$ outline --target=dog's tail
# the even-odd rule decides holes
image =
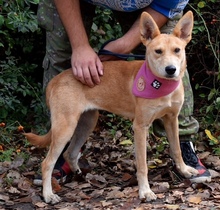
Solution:
[[[51,131],[48,132],[48,133],[42,136],[31,133],[24,133],[25,136],[29,142],[33,145],[37,146],[41,148],[44,148],[50,145],[51,141]]]

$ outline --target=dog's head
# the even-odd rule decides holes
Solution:
[[[172,34],[161,34],[159,29],[157,25],[151,16],[147,12],[143,12],[141,16],[140,26],[141,38],[142,42],[146,47],[146,59],[150,69],[156,76],[169,79],[178,80],[182,77],[186,68],[186,63],[185,48],[187,44],[191,39],[191,37],[193,26],[193,14],[190,10],[181,18],[175,27]]]

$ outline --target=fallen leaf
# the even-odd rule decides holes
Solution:
[[[93,185],[97,187],[102,188],[106,186],[107,182],[103,176],[97,175],[93,175],[89,173],[86,175],[86,180]]]
[[[217,191],[215,190],[220,191],[220,184],[215,182],[214,183],[210,182],[212,183],[205,183],[203,184],[210,188],[212,192]]]
[[[198,193],[197,195],[200,197],[202,198],[200,199],[204,199],[208,200],[206,199],[210,198],[210,193],[208,189],[204,190],[203,191]]]
[[[215,143],[213,144],[218,144],[218,142],[219,142],[217,138],[214,137],[208,129],[205,129],[205,132],[209,139],[213,141]]]
[[[104,191],[104,189],[100,189],[102,190],[94,190],[91,194],[92,199],[93,198],[97,198],[103,195]]]
[[[36,205],[34,206],[40,207],[38,208],[43,208],[47,206],[48,204],[44,202],[38,202],[34,204]]]
[[[209,170],[209,171],[211,175],[212,178],[215,178],[220,177],[220,173],[214,170],[210,169]]]
[[[19,201],[21,203],[28,203],[32,202],[32,200],[30,196],[25,196],[27,197],[23,197],[15,200],[16,202]]]
[[[175,198],[172,196],[166,196],[165,201],[166,203],[171,204],[175,202],[176,198]]]
[[[156,194],[158,199],[161,199],[165,197],[165,194],[163,193],[158,193]]]
[[[100,201],[103,207],[106,207],[112,205],[112,202],[102,201]]]
[[[131,179],[132,177],[133,176],[128,173],[124,173],[122,177],[122,181],[127,181]]]
[[[78,184],[77,188],[80,189],[84,189],[92,187],[91,186],[91,184],[89,183],[84,183],[82,184]]]
[[[13,187],[10,187],[8,191],[9,193],[14,194],[20,194],[20,192],[17,188]]]
[[[1,194],[0,195],[0,200],[8,202],[6,201],[9,201],[9,196]]]
[[[138,207],[134,210],[144,210],[144,207],[142,206]]]
[[[117,130],[119,131],[116,131],[115,138],[118,139],[123,135],[121,130]]]
[[[107,195],[106,199],[115,199],[113,198],[122,199],[120,198],[124,197],[124,193],[118,190],[112,190],[114,191],[110,191]]]
[[[11,167],[12,168],[16,169],[21,166],[22,166],[24,162],[24,158],[20,157],[22,156],[17,156],[13,162],[12,160]]]
[[[177,210],[175,209],[180,209],[180,206],[178,205],[171,205],[167,204],[164,206],[168,209],[172,209]]]
[[[203,159],[202,160],[206,158],[210,155],[210,152],[206,152],[208,151],[201,153],[198,154],[199,159]]]
[[[188,197],[188,201],[191,203],[198,204],[203,200],[200,198],[202,197],[193,195]]]
[[[21,178],[21,176],[19,172],[15,170],[10,170],[8,174],[7,173],[7,178],[10,179],[14,180],[15,178],[17,180]]]
[[[220,160],[219,156],[216,156],[210,155],[204,160],[203,160],[206,165],[210,166],[214,166],[216,170],[220,170]]]
[[[58,182],[58,180],[54,177],[52,177],[51,181],[52,185],[52,189],[56,192],[62,191],[61,190],[62,188]]]
[[[170,186],[168,182],[159,182],[161,183],[154,182],[152,187],[151,188],[153,192],[158,193],[167,192],[169,190]]]
[[[84,192],[80,191],[78,195],[82,198],[80,199],[87,199],[87,200],[91,199],[91,197],[86,195]]]
[[[214,198],[218,200],[220,200],[220,195],[213,195]]]
[[[125,146],[128,145],[132,145],[134,143],[129,139],[127,139],[122,141],[118,144],[121,145]]]
[[[30,191],[32,183],[31,183],[29,179],[24,179],[26,178],[22,179],[21,180],[18,184],[18,188],[21,190],[26,191]]]

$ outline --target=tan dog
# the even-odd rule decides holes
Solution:
[[[134,96],[132,92],[133,84],[137,74],[144,61],[114,61],[104,62],[104,75],[101,79],[101,84],[91,88],[84,85],[78,81],[73,77],[71,69],[64,71],[51,80],[47,88],[46,97],[48,106],[51,113],[51,129],[45,136],[40,136],[30,133],[25,135],[31,143],[42,147],[50,145],[50,149],[45,159],[42,164],[43,194],[44,198],[47,203],[55,203],[60,201],[60,197],[52,192],[51,181],[52,170],[59,156],[67,143],[71,140],[70,146],[65,153],[65,158],[74,172],[80,172],[77,160],[78,153],[95,126],[98,118],[98,110],[105,110],[132,119],[133,123],[138,183],[139,187],[139,195],[140,199],[149,201],[156,199],[156,195],[151,191],[148,181],[148,170],[146,162],[146,141],[148,134],[149,127],[156,118],[162,118],[170,144],[171,155],[174,160],[179,171],[186,177],[198,174],[198,171],[184,164],[182,157],[179,142],[178,121],[178,117],[184,98],[184,92],[181,78],[183,77],[186,68],[185,47],[187,43],[191,40],[191,34],[193,26],[193,13],[189,12],[183,16],[176,26],[172,35],[161,34],[156,24],[150,15],[146,12],[142,14],[140,23],[141,39],[143,43],[147,48],[146,53],[146,62],[143,66],[149,68],[153,74],[162,79],[171,82],[178,83],[175,89],[166,95],[155,98],[143,98]],[[137,88],[141,93],[145,86],[145,81],[142,77],[137,82]],[[160,82],[151,83],[157,89]]]

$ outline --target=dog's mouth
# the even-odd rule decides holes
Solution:
[[[167,73],[165,77],[169,79],[172,79],[177,77],[174,75],[169,75]]]

